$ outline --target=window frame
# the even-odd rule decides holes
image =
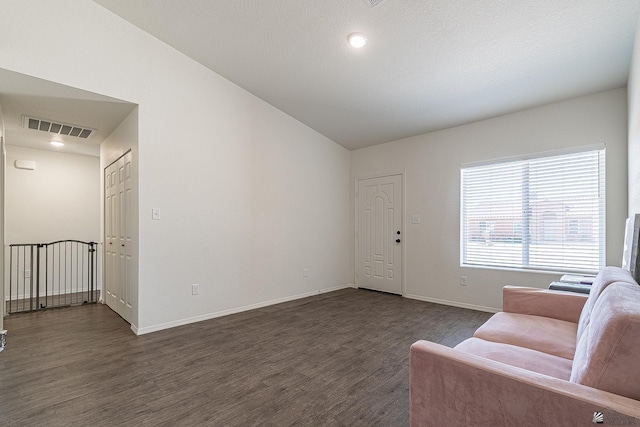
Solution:
[[[467,268],[477,268],[514,271],[545,273],[573,273],[594,274],[606,264],[606,214],[607,208],[606,185],[606,143],[593,145],[576,147],[569,149],[540,152],[519,156],[515,156],[462,164],[460,168],[460,220],[459,224],[460,240],[460,266]],[[597,171],[598,179],[598,217],[599,221],[596,226],[598,230],[598,238],[595,243],[598,248],[596,252],[599,266],[595,268],[587,268],[578,266],[570,267],[559,265],[540,266],[532,265],[526,260],[524,254],[522,260],[517,266],[511,265],[500,265],[495,261],[489,264],[475,263],[469,263],[466,255],[467,245],[471,240],[467,218],[467,206],[465,200],[465,170],[478,167],[495,166],[508,163],[536,161],[545,158],[565,156],[574,154],[578,155],[597,151],[598,161]],[[522,227],[523,217],[512,223],[514,236],[516,234],[516,221]],[[531,239],[532,234],[531,229],[528,236],[522,235],[523,245],[526,239]],[[563,244],[568,241],[564,236]],[[582,225],[577,224],[579,231]],[[485,222],[491,222],[485,218]]]

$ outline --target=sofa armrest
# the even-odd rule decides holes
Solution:
[[[588,295],[578,293],[535,288],[530,287],[510,286],[505,286],[503,289],[503,311],[513,313],[533,315],[552,318],[571,322],[578,323],[582,309],[588,297]]]
[[[515,367],[426,341],[418,341],[411,346],[410,361],[410,410],[411,426],[522,426],[590,426],[596,411],[603,412],[605,424],[640,424],[640,402],[635,400]]]

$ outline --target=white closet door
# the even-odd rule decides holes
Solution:
[[[117,256],[118,256],[118,249],[117,234],[119,213],[117,195],[118,183],[118,162],[116,162],[105,169],[105,297],[107,305],[118,313],[118,306],[117,301],[120,294],[118,287],[119,279]]]
[[[132,263],[133,243],[131,218],[132,192],[132,156],[129,152],[105,169],[105,240],[106,244],[105,253],[105,292],[107,305],[128,322],[132,323],[133,303],[133,273]]]
[[[131,152],[125,154],[123,161],[124,165],[122,208],[122,242],[121,247],[122,251],[121,255],[123,262],[120,266],[124,268],[122,296],[123,314],[120,315],[130,323],[132,322],[133,296],[134,271],[132,263],[133,246],[132,225],[132,157]]]

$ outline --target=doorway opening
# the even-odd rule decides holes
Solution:
[[[100,297],[97,267],[98,263],[97,242],[83,242],[75,240],[66,240],[47,243],[9,244],[9,292],[6,307],[7,314],[11,314],[85,304],[96,303]]]
[[[0,222],[3,235],[2,278],[0,316],[21,311],[34,311],[52,307],[101,302],[104,298],[103,287],[104,225],[103,168],[126,151],[137,153],[137,105],[113,98],[6,70],[0,69],[0,118],[3,122],[3,167],[2,182],[3,196]],[[138,162],[135,155],[131,162]]]

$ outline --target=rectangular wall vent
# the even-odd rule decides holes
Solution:
[[[43,131],[61,135],[71,136],[86,139],[90,137],[96,130],[82,126],[60,123],[49,120],[23,116],[23,127],[29,129]]]

